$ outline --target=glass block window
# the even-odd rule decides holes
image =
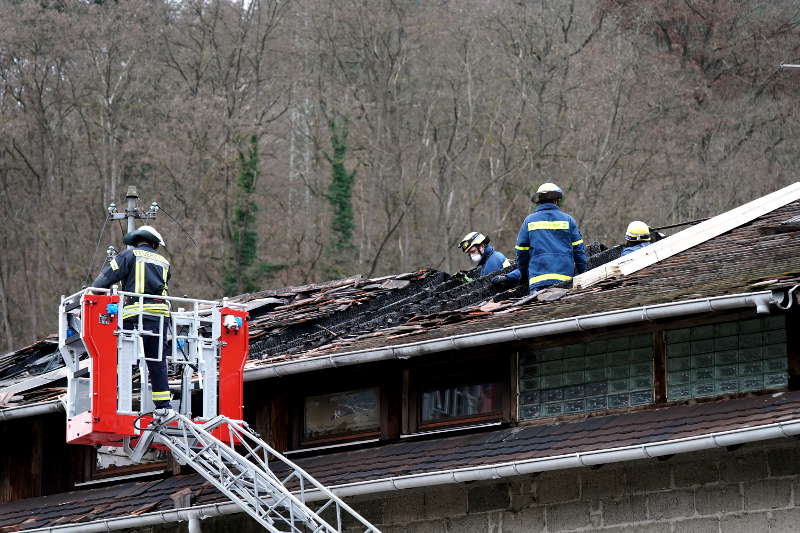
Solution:
[[[328,437],[375,432],[380,429],[379,406],[379,388],[372,388],[305,397],[304,405],[304,440],[315,440]]]
[[[782,315],[694,327],[666,331],[667,355],[667,397],[670,401],[748,391],[786,387],[788,382],[785,319]]]
[[[520,419],[530,419],[648,404],[653,402],[652,364],[653,358],[652,336],[648,334],[529,351],[521,354],[519,374],[520,386]]]

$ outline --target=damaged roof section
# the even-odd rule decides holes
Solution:
[[[388,328],[361,335],[338,337],[319,347],[296,354],[278,351],[259,355],[262,359],[249,362],[249,367],[282,362],[300,358],[310,358],[443,338],[501,328],[542,322],[636,307],[785,287],[800,277],[800,242],[795,231],[764,235],[762,228],[775,226],[791,217],[800,217],[800,201],[795,201],[738,228],[629,275],[603,280],[588,288],[554,292],[558,289],[544,290],[535,298],[508,297],[508,293],[476,298],[474,303],[446,311],[421,313],[406,320],[402,329]],[[489,280],[479,280],[463,287],[468,290]]]
[[[364,325],[364,313],[371,312],[381,316],[383,321],[389,323],[398,317],[379,312],[387,302],[402,298],[406,295],[439,287],[450,279],[451,275],[432,270],[425,269],[415,272],[369,279],[359,276],[323,283],[269,290],[239,296],[233,299],[245,304],[251,317],[251,359],[267,351],[255,352],[253,346],[268,344],[271,353],[293,353],[324,344],[357,328],[372,327],[378,329],[377,322]],[[51,336],[28,347],[0,356],[0,409],[56,399],[66,392],[65,377],[59,370],[63,365],[56,338]],[[451,281],[452,286],[462,282]],[[348,323],[348,317],[355,318]]]
[[[415,334],[434,324],[445,324],[459,322],[471,317],[487,315],[502,306],[491,304],[483,309],[475,305],[497,299],[507,306],[525,296],[519,288],[501,291],[490,283],[490,277],[475,279],[477,270],[453,275],[430,269],[423,269],[413,272],[375,278],[359,276],[317,284],[266,290],[238,296],[231,299],[245,305],[250,315],[250,359],[254,361],[271,359],[275,354],[288,357],[299,354],[312,354],[321,349],[377,332],[393,339]],[[66,391],[63,375],[56,371],[64,366],[54,337],[0,357],[0,409],[55,399]],[[609,250],[597,243],[588,248],[599,253],[591,258],[595,263],[619,257],[621,247]]]
[[[64,393],[64,387],[43,387],[64,377],[58,370],[64,367],[58,348],[57,339],[49,338],[37,342],[27,347],[0,356],[0,408],[14,407],[27,403],[31,403],[56,399],[59,395]]]
[[[415,334],[427,328],[454,323],[477,317],[484,317],[513,305],[525,304],[527,294],[522,287],[502,288],[491,284],[491,276],[474,279],[476,270],[452,275],[437,271],[425,270],[398,276],[374,279],[351,278],[340,282],[333,282],[330,287],[300,299],[296,296],[282,305],[270,307],[268,312],[251,311],[251,359],[260,360],[271,359],[274,355],[289,356],[302,353],[309,354],[333,345],[347,344],[350,340],[380,332],[382,336],[393,339],[401,339]],[[620,256],[622,245],[609,249],[598,243],[593,243],[587,247],[590,254],[590,266],[595,267]],[[564,294],[563,290],[543,295],[539,301],[558,299],[554,296]],[[287,296],[280,291],[269,291],[269,296],[276,297]],[[507,267],[503,272],[509,272],[514,267]]]
[[[398,275],[369,279],[359,276],[323,283],[257,292],[232,298],[247,305],[251,316],[251,348],[246,370],[283,362],[424,341],[501,328],[636,307],[788,286],[800,276],[800,242],[796,237],[796,221],[800,219],[800,201],[796,201],[723,234],[627,276],[606,279],[584,289],[552,288],[530,299],[521,287],[504,290],[492,285],[488,276],[465,283],[464,274],[453,275],[428,269]],[[56,371],[48,370],[62,362],[53,341],[42,341],[34,346],[0,357],[0,391],[16,390],[5,406],[24,405],[57,397],[64,389]],[[592,268],[620,257],[621,245],[610,249],[595,244],[588,246]],[[775,226],[791,231],[770,232]]]

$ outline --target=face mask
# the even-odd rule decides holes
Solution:
[[[476,263],[480,262],[481,258],[482,258],[482,254],[475,252],[477,253],[471,253],[470,256],[471,260]]]

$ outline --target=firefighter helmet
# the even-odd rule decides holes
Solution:
[[[627,228],[625,237],[626,241],[651,241],[650,228],[646,223],[637,220],[630,223]]]
[[[535,203],[556,202],[563,198],[563,193],[562,189],[553,183],[548,182],[541,185],[537,190],[534,199]]]
[[[469,249],[474,246],[483,244],[484,246],[490,242],[489,238],[481,233],[477,232],[470,232],[461,240],[458,246],[464,253],[468,253]]]
[[[123,242],[127,245],[132,245],[135,240],[142,239],[157,245],[166,246],[161,235],[156,229],[149,225],[145,225],[127,234],[123,237]]]

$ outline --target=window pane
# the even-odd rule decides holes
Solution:
[[[307,397],[304,404],[305,439],[317,439],[328,436],[375,431],[379,430],[379,388],[374,388],[357,390]]]
[[[785,320],[783,316],[772,316],[767,318],[759,318],[729,322],[708,326],[670,330],[666,332],[667,346],[667,388],[669,401],[770,388],[784,388],[787,382],[786,341]]]
[[[488,414],[498,411],[497,388],[495,384],[479,384],[475,385],[463,385],[427,390],[422,393],[421,404],[421,420],[422,424],[443,420]]]
[[[540,350],[533,350],[520,355],[520,419],[526,419],[555,416],[648,404],[653,402],[652,367],[653,354],[652,345],[652,335],[646,334]],[[685,367],[688,381],[690,371],[691,331],[686,329],[686,334],[678,337],[686,343]],[[554,355],[560,355],[561,359],[556,359]],[[708,332],[698,332],[702,335]]]

